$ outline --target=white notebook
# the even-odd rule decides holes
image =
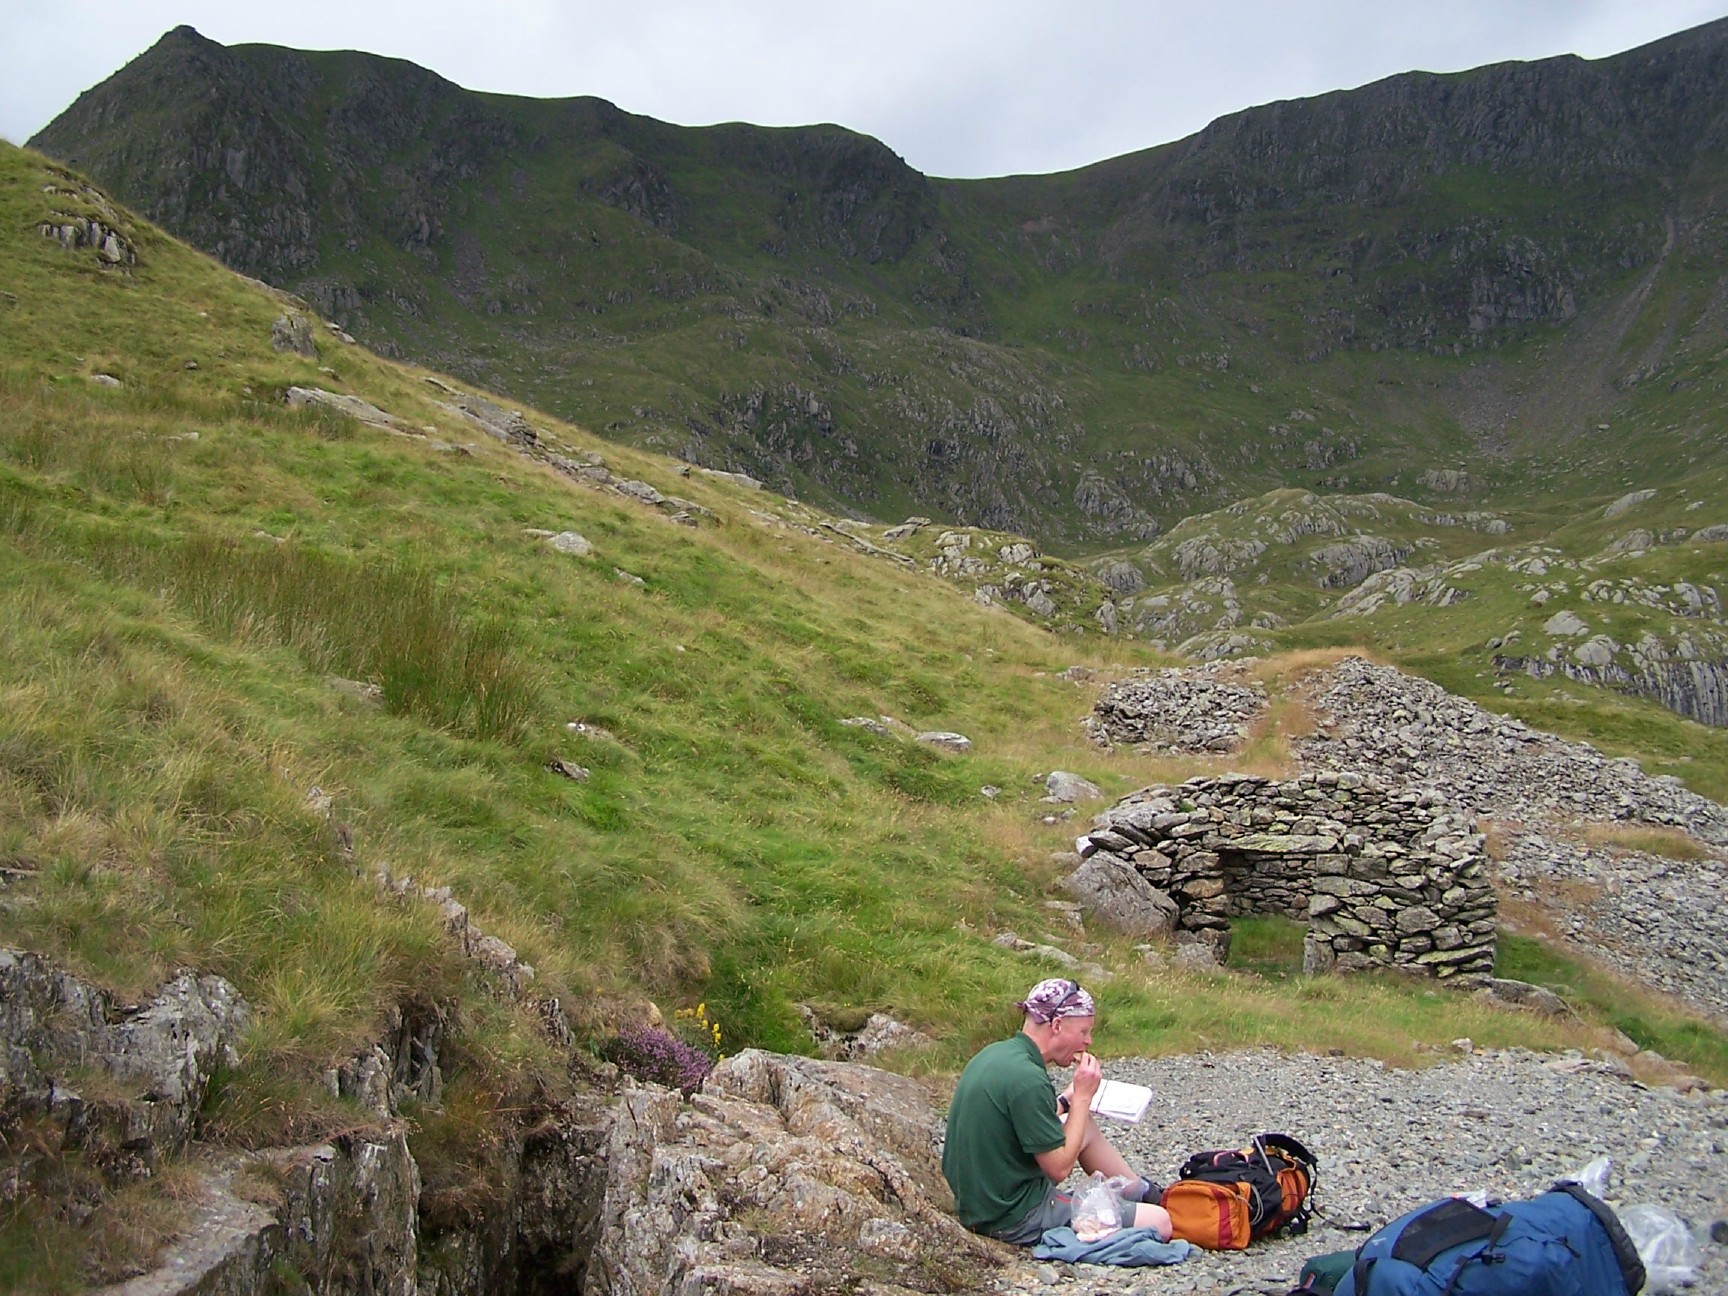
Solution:
[[[1120,1081],[1103,1080],[1089,1107],[1094,1114],[1129,1123],[1138,1123],[1145,1114],[1154,1092],[1148,1087]]]

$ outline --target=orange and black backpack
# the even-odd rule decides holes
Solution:
[[[1170,1214],[1175,1237],[1209,1250],[1244,1249],[1250,1242],[1283,1229],[1299,1234],[1307,1230],[1317,1178],[1317,1160],[1301,1142],[1286,1134],[1266,1133],[1255,1136],[1247,1149],[1199,1152],[1189,1157],[1163,1195],[1161,1203]]]

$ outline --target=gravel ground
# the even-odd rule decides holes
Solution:
[[[1647,1202],[1664,1205],[1692,1225],[1704,1258],[1692,1291],[1702,1296],[1728,1294],[1728,1247],[1709,1241],[1708,1224],[1728,1208],[1728,1091],[1691,1093],[1642,1086],[1603,1063],[1577,1055],[1543,1055],[1517,1050],[1463,1053],[1425,1070],[1399,1070],[1368,1060],[1259,1052],[1108,1061],[1105,1076],[1152,1086],[1153,1105],[1140,1126],[1105,1123],[1114,1143],[1150,1177],[1167,1181],[1190,1151],[1240,1145],[1262,1129],[1282,1130],[1298,1137],[1320,1158],[1319,1219],[1305,1236],[1262,1241],[1239,1253],[1198,1253],[1173,1268],[1127,1270],[1041,1263],[1029,1258],[1006,1273],[1002,1288],[1023,1291],[1050,1286],[1092,1291],[1257,1296],[1288,1291],[1308,1255],[1358,1246],[1366,1234],[1340,1225],[1379,1225],[1416,1205],[1445,1195],[1482,1190],[1502,1199],[1533,1195],[1602,1154],[1615,1161],[1608,1197],[1616,1206]]]

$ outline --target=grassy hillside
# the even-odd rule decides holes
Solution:
[[[1078,729],[1091,695],[1060,675],[1074,663],[1111,671],[1160,660],[1131,644],[1050,635],[933,577],[861,552],[775,497],[699,476],[534,413],[544,444],[571,456],[602,451],[614,470],[700,504],[696,525],[554,473],[454,416],[424,374],[318,332],[316,359],[271,347],[281,301],[158,231],[36,154],[3,147],[0,166],[0,942],[40,951],[126,996],[143,995],[179,965],[228,976],[259,1011],[241,1071],[224,1079],[205,1119],[208,1138],[257,1145],[312,1138],[353,1121],[317,1082],[395,1003],[424,996],[453,1012],[451,1119],[428,1113],[420,1140],[484,1146],[486,1128],[571,1084],[528,1012],[492,998],[444,938],[432,905],[386,893],[371,878],[378,865],[453,892],[536,969],[536,988],[560,996],[588,1047],[656,1002],[665,1013],[703,1003],[734,1047],[810,1048],[796,1005],[886,1009],[940,1041],[908,1065],[941,1069],[1011,1024],[1006,1005],[1046,968],[990,944],[1001,929],[1044,937],[1056,865],[1073,831],[1038,800],[1045,771],[1072,768],[1114,792],[1211,768],[1097,753]],[[1144,1052],[1265,1042],[1402,1058],[1464,1034],[1484,1044],[1593,1045],[1601,1022],[1542,1024],[1403,983],[1294,979],[1275,951],[1257,957],[1272,973],[1205,981],[1151,969],[1124,941],[1058,932],[1056,938],[1117,973],[1102,989],[1107,1050]],[[66,1202],[21,1199],[0,1210],[0,1274],[51,1291],[119,1271],[166,1226],[131,1197],[102,1198],[68,1179]],[[1614,1004],[1624,1021],[1721,1079],[1728,1067],[1713,1036],[1688,1036],[1668,1008]],[[397,432],[283,404],[295,384],[356,393],[397,417]],[[39,232],[81,217],[115,231],[135,260],[122,267]],[[962,757],[841,722],[878,714],[971,737]],[[1271,730],[1231,765],[1278,768],[1282,738]],[[595,546],[585,558],[555,552],[544,535],[572,529]],[[580,782],[548,769],[557,760],[589,771]]]

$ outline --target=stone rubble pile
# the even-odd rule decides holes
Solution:
[[[1558,934],[1635,980],[1675,996],[1728,1028],[1728,866],[1719,859],[1674,859],[1641,852],[1580,845],[1531,829],[1508,834],[1505,856],[1497,865],[1502,895],[1539,906],[1558,919]],[[1556,881],[1568,882],[1564,904],[1556,915]]]
[[[1084,725],[1091,739],[1101,747],[1124,745],[1151,752],[1193,753],[1231,750],[1241,745],[1250,724],[1266,710],[1265,688],[1244,674],[1239,665],[1222,663],[1193,669],[1166,669],[1152,673],[1140,672],[1105,689]]]
[[[1175,902],[1177,928],[1227,940],[1231,917],[1278,914],[1309,921],[1303,961],[1308,972],[1389,968],[1444,978],[1480,979],[1493,971],[1497,906],[1480,837],[1471,821],[1432,790],[1399,789],[1355,774],[1319,773],[1281,781],[1239,774],[1192,779],[1177,787],[1157,785],[1130,795],[1097,817],[1094,829],[1079,840],[1083,872],[1127,866],[1155,891]]]
[[[1676,778],[1647,776],[1632,759],[1612,759],[1587,744],[1571,742],[1486,710],[1427,681],[1353,657],[1338,664],[1308,700],[1328,717],[1315,733],[1299,742],[1296,753],[1310,767],[1382,776],[1440,789],[1468,810],[1481,815],[1525,821],[1580,818],[1637,821],[1681,828],[1704,841],[1728,846],[1728,809],[1685,788]]]

